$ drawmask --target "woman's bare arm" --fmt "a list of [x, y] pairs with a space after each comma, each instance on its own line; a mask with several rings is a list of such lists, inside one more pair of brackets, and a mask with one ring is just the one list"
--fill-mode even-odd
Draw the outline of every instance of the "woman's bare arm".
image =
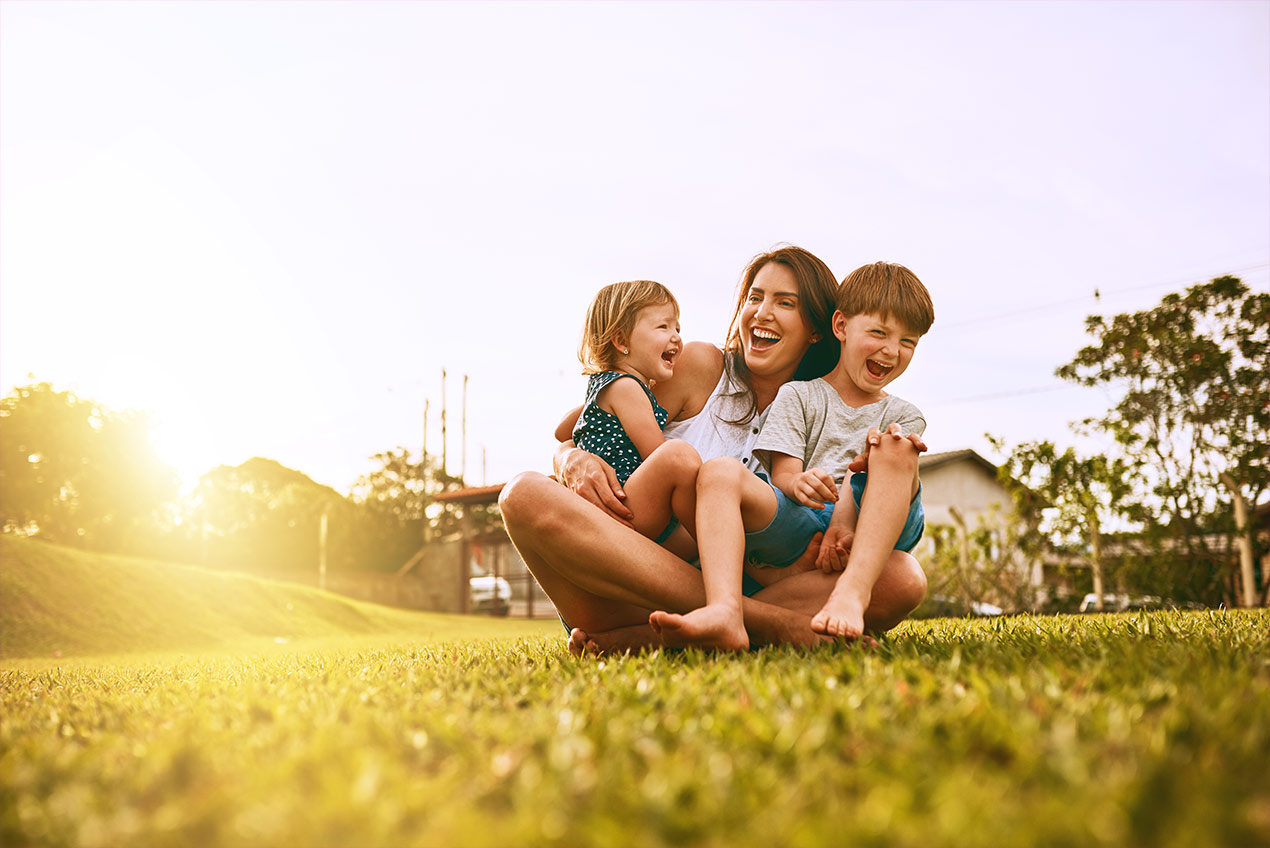
[[602, 510], [614, 519], [628, 526], [632, 526], [633, 513], [624, 505], [625, 494], [612, 467], [601, 458], [577, 447], [571, 440], [559, 444], [552, 459], [556, 479], [577, 494]]

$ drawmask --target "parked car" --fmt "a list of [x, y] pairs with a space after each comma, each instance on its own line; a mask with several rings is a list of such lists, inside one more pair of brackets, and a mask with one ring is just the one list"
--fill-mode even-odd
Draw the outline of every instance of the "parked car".
[[1001, 607], [984, 602], [972, 601], [968, 603], [960, 598], [953, 596], [937, 594], [928, 597], [914, 613], [914, 617], [921, 618], [950, 617], [986, 617], [1003, 615], [1004, 611]]
[[474, 612], [505, 616], [509, 614], [511, 605], [511, 585], [505, 578], [488, 574], [473, 563], [469, 581], [470, 593], [470, 609]]
[[[1103, 612], [1116, 612], [1130, 610], [1161, 609], [1165, 604], [1158, 596], [1142, 595], [1113, 594], [1103, 593]], [[1094, 593], [1085, 594], [1079, 608], [1080, 613], [1098, 612], [1097, 605], [1098, 595]]]

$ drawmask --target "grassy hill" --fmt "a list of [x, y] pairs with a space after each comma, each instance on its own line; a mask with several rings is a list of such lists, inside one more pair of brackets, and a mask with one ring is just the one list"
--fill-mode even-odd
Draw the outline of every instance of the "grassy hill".
[[195, 651], [377, 635], [414, 640], [526, 635], [544, 633], [544, 622], [494, 621], [488, 618], [421, 613], [369, 604], [299, 585], [134, 558], [84, 552], [32, 540], [0, 536], [0, 659], [147, 652]]

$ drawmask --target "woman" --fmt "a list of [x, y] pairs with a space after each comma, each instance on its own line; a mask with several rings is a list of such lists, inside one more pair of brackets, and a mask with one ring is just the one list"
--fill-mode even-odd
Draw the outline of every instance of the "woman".
[[[564, 440], [554, 455], [557, 481], [532, 471], [514, 477], [503, 490], [499, 504], [507, 531], [526, 564], [572, 630], [568, 646], [573, 653], [629, 650], [664, 644], [648, 623], [652, 609], [685, 613], [705, 604], [701, 572], [631, 528], [631, 517], [612, 467]], [[807, 251], [790, 245], [755, 257], [745, 271], [724, 349], [700, 342], [688, 343], [680, 355], [671, 379], [653, 387], [659, 404], [671, 414], [666, 436], [687, 440], [704, 459], [733, 455], [753, 470], [758, 468], [749, 449], [780, 386], [792, 379], [808, 380], [826, 374], [838, 359], [839, 345], [830, 328], [837, 283], [824, 263]], [[809, 644], [821, 639], [810, 630], [810, 617], [824, 605], [836, 578], [815, 569], [795, 572], [746, 598], [742, 607], [751, 644]], [[923, 600], [926, 580], [915, 558], [896, 552], [876, 584], [864, 622], [872, 633], [893, 627]], [[691, 645], [692, 634], [677, 633], [675, 638]], [[813, 560], [820, 537], [807, 548]], [[890, 451], [891, 439], [872, 450]]]

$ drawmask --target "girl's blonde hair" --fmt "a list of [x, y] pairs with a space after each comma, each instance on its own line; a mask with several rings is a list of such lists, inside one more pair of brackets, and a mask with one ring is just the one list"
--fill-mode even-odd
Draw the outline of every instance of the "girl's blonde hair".
[[661, 284], [647, 279], [609, 284], [601, 289], [588, 307], [578, 356], [583, 366], [583, 374], [594, 374], [616, 369], [618, 354], [613, 345], [614, 337], [619, 334], [629, 337], [636, 322], [639, 310], [649, 306], [672, 304], [678, 317], [679, 306], [671, 292]]

